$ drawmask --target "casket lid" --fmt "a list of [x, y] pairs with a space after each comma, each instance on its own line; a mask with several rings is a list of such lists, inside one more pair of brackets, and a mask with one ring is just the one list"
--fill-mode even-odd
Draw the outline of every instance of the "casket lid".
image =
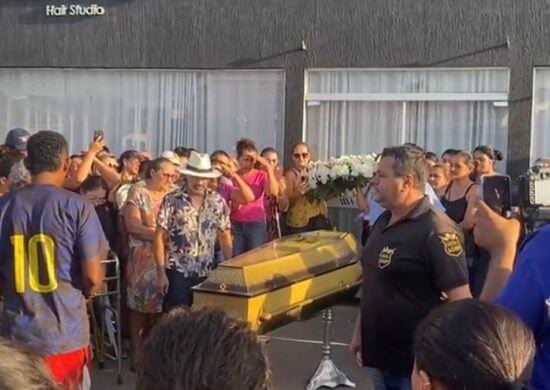
[[209, 276], [206, 281], [195, 287], [193, 290], [221, 294], [253, 296], [287, 286], [298, 282], [358, 262], [358, 244], [352, 234], [332, 231], [315, 231], [281, 238], [222, 263]]

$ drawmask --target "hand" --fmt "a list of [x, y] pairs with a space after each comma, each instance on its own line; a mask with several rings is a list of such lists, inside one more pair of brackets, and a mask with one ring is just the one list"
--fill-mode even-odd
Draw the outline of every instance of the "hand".
[[302, 195], [306, 194], [310, 189], [310, 188], [309, 184], [307, 180], [300, 182], [299, 190]]
[[143, 151], [139, 153], [143, 159], [148, 160], [152, 160], [152, 156], [150, 152], [144, 151]]
[[89, 145], [88, 152], [93, 154], [95, 156], [104, 150], [105, 144], [105, 142], [103, 138], [100, 138], [94, 141]]
[[254, 157], [256, 162], [260, 164], [262, 168], [269, 169], [273, 169], [272, 165], [264, 158], [263, 157], [259, 155], [255, 155]]
[[166, 271], [164, 269], [159, 271], [158, 270], [157, 282], [157, 286], [161, 293], [165, 295], [168, 291], [169, 283], [168, 279], [166, 275]]
[[229, 161], [229, 163], [235, 171], [238, 171], [240, 166], [236, 158], [235, 157], [231, 157]]
[[286, 190], [287, 186], [286, 187], [286, 182], [283, 177], [283, 179], [279, 180], [278, 183], [279, 190], [279, 194], [284, 194]]
[[232, 178], [236, 176], [237, 174], [237, 170], [235, 165], [230, 163], [231, 164], [225, 164], [221, 163], [220, 165], [222, 170], [223, 175], [229, 178]]
[[482, 248], [487, 250], [492, 253], [503, 250], [512, 246], [515, 247], [518, 243], [521, 231], [521, 224], [515, 219], [507, 219], [494, 212], [484, 201], [479, 201], [473, 217], [474, 221], [474, 226], [473, 233], [476, 244]]

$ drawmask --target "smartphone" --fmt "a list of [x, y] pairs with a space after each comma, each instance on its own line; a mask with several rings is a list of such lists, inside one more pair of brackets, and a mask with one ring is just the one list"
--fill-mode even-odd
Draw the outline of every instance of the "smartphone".
[[506, 217], [510, 216], [512, 207], [511, 202], [511, 180], [510, 176], [504, 175], [483, 175], [481, 178], [481, 198], [489, 207], [502, 216]]
[[93, 140], [96, 141], [104, 139], [104, 131], [100, 129], [99, 130], [95, 130], [93, 134]]

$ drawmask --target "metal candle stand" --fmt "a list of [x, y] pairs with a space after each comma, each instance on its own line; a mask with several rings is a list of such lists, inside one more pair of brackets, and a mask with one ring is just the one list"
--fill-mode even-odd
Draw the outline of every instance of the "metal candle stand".
[[331, 334], [332, 312], [332, 308], [328, 308], [322, 311], [322, 319], [324, 326], [324, 335], [322, 350], [322, 356], [321, 361], [315, 373], [307, 385], [306, 390], [315, 390], [324, 387], [335, 388], [339, 386], [345, 386], [355, 388], [356, 384], [350, 381], [343, 372], [340, 371], [336, 366], [331, 357]]

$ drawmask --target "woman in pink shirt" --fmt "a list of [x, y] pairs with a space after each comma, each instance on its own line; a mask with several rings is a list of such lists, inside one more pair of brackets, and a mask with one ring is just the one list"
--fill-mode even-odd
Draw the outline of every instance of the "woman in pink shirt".
[[[233, 236], [233, 254], [236, 256], [253, 249], [263, 244], [267, 241], [266, 227], [266, 212], [264, 200], [265, 194], [275, 196], [279, 193], [278, 183], [273, 166], [260, 156], [254, 142], [249, 139], [242, 139], [238, 141], [236, 146], [239, 169], [238, 173], [248, 185], [254, 194], [254, 201], [245, 204], [233, 201], [231, 217]], [[259, 163], [263, 170], [254, 169], [255, 163]]]

